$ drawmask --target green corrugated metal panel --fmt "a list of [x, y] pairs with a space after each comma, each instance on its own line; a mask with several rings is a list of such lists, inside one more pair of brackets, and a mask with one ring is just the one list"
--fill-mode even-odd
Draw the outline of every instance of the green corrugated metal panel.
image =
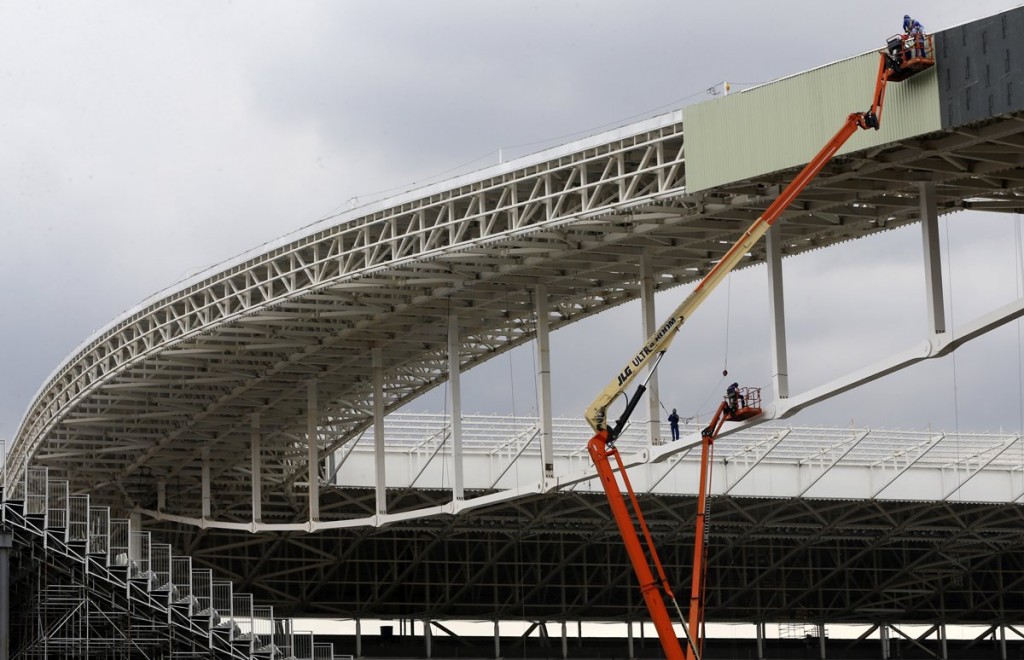
[[[878, 72], [879, 54], [872, 52], [748, 90], [685, 108], [683, 112], [686, 146], [687, 191], [694, 192], [807, 163], [836, 132], [850, 113], [868, 110]], [[858, 131], [839, 153], [845, 153], [941, 129], [937, 79], [934, 67], [902, 82], [888, 84], [880, 131]]]

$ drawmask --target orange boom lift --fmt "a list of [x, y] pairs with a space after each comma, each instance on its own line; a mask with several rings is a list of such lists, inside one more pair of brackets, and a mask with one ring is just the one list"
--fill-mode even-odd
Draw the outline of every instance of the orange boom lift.
[[[759, 392], [746, 391], [749, 398], [743, 408], [722, 403], [710, 424], [702, 433], [702, 458], [689, 623], [683, 625], [687, 643], [684, 651], [673, 629], [673, 623], [665, 604], [666, 597], [673, 605], [681, 621], [682, 614], [660, 561], [615, 443], [647, 388], [648, 382], [684, 322], [773, 225], [788, 206], [806, 187], [857, 129], [879, 129], [887, 81], [898, 82], [934, 65], [934, 53], [930, 34], [916, 40], [900, 35], [889, 39], [881, 55], [873, 98], [867, 112], [850, 114], [839, 130], [730, 249], [588, 407], [584, 415], [595, 433], [588, 443], [588, 450], [604, 489], [631, 562], [640, 584], [640, 588], [666, 657], [673, 660], [699, 660], [702, 652], [702, 637], [698, 634], [703, 622], [704, 540], [709, 459], [714, 440], [725, 421], [737, 421], [761, 414]], [[627, 399], [624, 411], [610, 427], [606, 421], [607, 408], [647, 366], [648, 376]]]

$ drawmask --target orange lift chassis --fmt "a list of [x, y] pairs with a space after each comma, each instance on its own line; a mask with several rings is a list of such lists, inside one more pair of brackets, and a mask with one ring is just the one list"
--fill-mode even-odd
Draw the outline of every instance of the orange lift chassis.
[[[701, 595], [703, 579], [703, 526], [706, 509], [707, 467], [711, 446], [723, 423], [759, 414], [760, 408], [720, 409], [710, 425], [705, 429], [702, 456], [701, 496], [698, 506], [698, 545], [695, 549], [694, 580], [692, 584], [689, 625], [683, 623], [686, 640], [685, 652], [674, 632], [672, 620], [666, 607], [665, 598], [672, 602], [681, 621], [682, 615], [658, 556], [615, 444], [646, 389], [646, 385], [684, 322], [773, 225], [788, 206], [806, 187], [857, 129], [879, 129], [887, 81], [899, 82], [935, 64], [931, 35], [919, 37], [917, 41], [902, 35], [889, 39], [883, 51], [871, 105], [866, 112], [850, 114], [840, 129], [739, 239], [588, 407], [584, 414], [595, 434], [588, 443], [588, 448], [638, 579], [643, 596], [666, 656], [671, 660], [699, 660], [702, 648], [696, 637], [702, 624], [704, 603]], [[648, 368], [647, 377], [627, 400], [624, 411], [610, 427], [606, 417], [607, 409], [613, 400], [620, 396], [644, 368]], [[632, 516], [621, 489], [626, 491], [632, 507]], [[614, 474], [620, 473], [622, 488]]]

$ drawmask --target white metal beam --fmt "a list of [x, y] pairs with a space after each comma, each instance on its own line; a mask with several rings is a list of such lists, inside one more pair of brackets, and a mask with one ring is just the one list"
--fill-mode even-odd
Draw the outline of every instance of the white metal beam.
[[307, 476], [308, 482], [308, 492], [309, 522], [319, 521], [319, 476], [318, 472], [319, 458], [319, 417], [318, 384], [316, 379], [310, 379], [307, 383], [307, 426], [306, 431], [308, 472]]
[[453, 500], [459, 501], [464, 499], [464, 489], [461, 392], [461, 369], [459, 327], [459, 319], [457, 311], [451, 310], [448, 319], [448, 355], [449, 401], [451, 413], [452, 465], [453, 482], [452, 487]]
[[766, 262], [767, 266], [770, 319], [769, 325], [771, 346], [773, 387], [776, 398], [783, 399], [789, 397], [788, 365], [785, 325], [783, 273], [782, 269], [781, 226], [776, 224], [766, 234]]
[[250, 439], [251, 446], [252, 498], [252, 519], [254, 523], [259, 523], [262, 519], [261, 505], [262, 501], [262, 486], [261, 482], [262, 470], [261, 443], [261, 426], [260, 415], [257, 411], [251, 416]]
[[381, 347], [374, 347], [371, 352], [373, 379], [373, 412], [374, 442], [376, 514], [381, 515], [387, 513], [386, 487], [386, 454], [384, 428], [384, 388], [383, 355]]
[[924, 264], [928, 320], [928, 327], [931, 333], [938, 334], [945, 332], [945, 319], [941, 264], [940, 234], [939, 229], [936, 196], [936, 184], [931, 181], [918, 183], [924, 255]]
[[[644, 341], [656, 332], [656, 321], [654, 271], [650, 250], [645, 250], [641, 255], [641, 293], [640, 297], [642, 313], [642, 336], [640, 341]], [[662, 440], [660, 434], [660, 421], [661, 417], [659, 408], [660, 402], [658, 374], [654, 372], [647, 383], [648, 411], [648, 442], [652, 445], [661, 444]]]
[[553, 447], [550, 355], [548, 296], [547, 286], [539, 283], [535, 288], [536, 346], [538, 365], [537, 381], [539, 413], [539, 433], [541, 440], [543, 478], [554, 478], [554, 452]]

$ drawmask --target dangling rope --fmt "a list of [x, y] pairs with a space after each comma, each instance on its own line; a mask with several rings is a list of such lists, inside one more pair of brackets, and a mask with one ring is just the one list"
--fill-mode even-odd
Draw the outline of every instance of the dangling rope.
[[[525, 510], [523, 506], [516, 507], [517, 515], [517, 529], [515, 541], [515, 558], [517, 573], [524, 560], [523, 541], [525, 534]], [[511, 403], [512, 409], [512, 421], [511, 426], [512, 438], [516, 438], [518, 433], [516, 414], [515, 383], [512, 355], [512, 349], [508, 349], [507, 353]], [[526, 621], [524, 586], [521, 573], [516, 575], [517, 595], [520, 607], [520, 619]], [[507, 339], [511, 344], [513, 332], [513, 318], [508, 285], [505, 289], [505, 311], [508, 316]], [[519, 491], [521, 486], [518, 457], [514, 451], [512, 457], [516, 482], [516, 490]]]
[[731, 306], [731, 288], [732, 274], [730, 273], [727, 278], [727, 285], [726, 312], [725, 335], [725, 349], [722, 376], [724, 378], [728, 376], [728, 360], [729, 350], [730, 328]]

